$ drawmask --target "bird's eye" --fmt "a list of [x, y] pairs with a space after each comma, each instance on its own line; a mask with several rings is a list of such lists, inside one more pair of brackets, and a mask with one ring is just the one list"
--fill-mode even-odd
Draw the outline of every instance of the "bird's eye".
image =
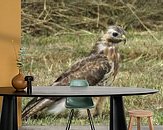
[[112, 36], [113, 35], [115, 37], [119, 36], [118, 35], [118, 33], [117, 32], [113, 32]]

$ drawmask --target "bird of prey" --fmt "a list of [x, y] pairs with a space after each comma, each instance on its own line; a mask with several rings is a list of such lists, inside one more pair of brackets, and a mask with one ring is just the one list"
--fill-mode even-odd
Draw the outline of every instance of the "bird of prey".
[[[123, 41], [126, 42], [125, 33], [125, 31], [119, 26], [109, 26], [107, 30], [102, 36], [96, 43], [93, 48], [89, 56], [86, 57], [75, 63], [67, 70], [58, 77], [55, 81], [52, 86], [68, 86], [71, 79], [86, 79], [89, 83], [90, 86], [99, 85], [104, 85], [104, 84], [108, 79], [113, 77], [113, 80], [118, 70], [119, 57], [118, 48], [115, 46], [119, 43]], [[27, 103], [27, 104], [24, 108], [22, 113], [22, 117], [23, 119], [27, 119], [29, 117], [36, 115], [42, 111], [45, 110], [50, 113], [55, 113], [55, 114], [59, 113], [64, 110], [65, 110], [64, 104], [65, 102], [65, 98], [61, 97], [36, 97]], [[95, 104], [94, 115], [97, 115], [101, 113], [103, 104], [106, 98], [102, 97], [97, 97], [98, 98], [95, 98], [96, 102]]]

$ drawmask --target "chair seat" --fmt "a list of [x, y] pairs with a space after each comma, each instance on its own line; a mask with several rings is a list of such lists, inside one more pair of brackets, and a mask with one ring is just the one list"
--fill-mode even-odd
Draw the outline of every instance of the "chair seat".
[[80, 108], [78, 109], [82, 108], [89, 109], [94, 107], [94, 104], [91, 97], [68, 97], [66, 100], [65, 106], [66, 108], [70, 108], [74, 109], [75, 108]]
[[135, 117], [150, 117], [154, 114], [150, 111], [146, 110], [129, 110], [129, 112], [128, 110], [129, 114]]

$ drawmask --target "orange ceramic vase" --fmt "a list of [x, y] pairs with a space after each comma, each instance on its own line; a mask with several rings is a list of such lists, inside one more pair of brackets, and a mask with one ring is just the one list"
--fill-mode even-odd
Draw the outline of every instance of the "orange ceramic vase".
[[12, 85], [16, 90], [17, 91], [24, 91], [24, 90], [27, 86], [27, 82], [25, 81], [23, 73], [20, 71], [19, 70], [19, 74], [18, 74], [14, 77], [13, 77], [12, 81]]

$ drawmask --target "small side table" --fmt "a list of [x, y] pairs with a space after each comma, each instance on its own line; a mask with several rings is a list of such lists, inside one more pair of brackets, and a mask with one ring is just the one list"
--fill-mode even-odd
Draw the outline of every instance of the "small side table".
[[137, 130], [140, 130], [140, 118], [145, 117], [149, 118], [148, 119], [148, 122], [150, 130], [154, 130], [153, 123], [152, 124], [152, 119], [153, 113], [151, 111], [145, 110], [132, 110], [128, 111], [129, 113], [130, 119], [129, 123], [128, 130], [132, 130], [133, 122], [134, 117], [137, 118]]

